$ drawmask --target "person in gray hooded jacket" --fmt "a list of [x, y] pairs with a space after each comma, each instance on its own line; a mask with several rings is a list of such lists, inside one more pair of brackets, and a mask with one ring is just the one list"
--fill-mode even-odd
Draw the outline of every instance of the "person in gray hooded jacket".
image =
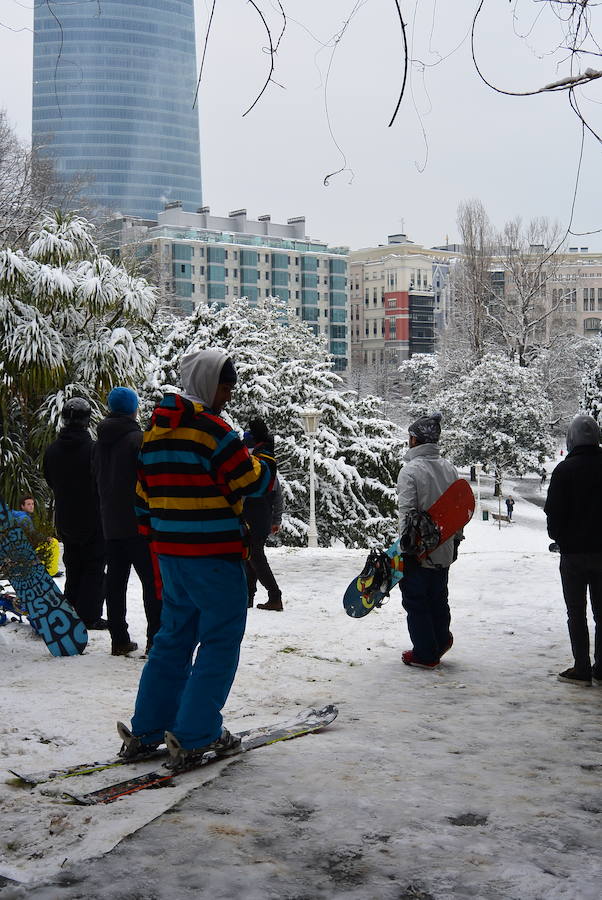
[[[414, 556], [404, 555], [404, 576], [400, 583], [404, 608], [407, 613], [407, 624], [413, 648], [402, 653], [402, 660], [407, 665], [430, 669], [435, 668], [439, 663], [441, 656], [451, 648], [454, 640], [450, 630], [451, 617], [448, 599], [448, 574], [462, 536], [461, 531], [420, 560]], [[438, 443], [441, 432], [441, 413], [420, 418], [409, 427], [409, 449], [404, 458], [404, 465], [399, 474], [397, 485], [401, 534], [404, 528], [406, 517], [411, 510], [426, 511], [458, 477], [457, 470], [449, 461], [441, 457]]]
[[[544, 509], [547, 517], [548, 533], [560, 550], [560, 573], [567, 614], [568, 628], [575, 665], [557, 675], [560, 681], [585, 686], [590, 686], [593, 680], [602, 685], [602, 529], [600, 523], [600, 511], [602, 507], [602, 450], [600, 446], [600, 429], [591, 416], [579, 415], [572, 420], [567, 433], [567, 457], [557, 465], [552, 474]], [[594, 662], [592, 669], [587, 619], [587, 593], [588, 587], [595, 625]]]

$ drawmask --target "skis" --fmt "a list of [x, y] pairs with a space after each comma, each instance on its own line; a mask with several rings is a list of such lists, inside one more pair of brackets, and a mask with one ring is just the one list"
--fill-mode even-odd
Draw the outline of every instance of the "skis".
[[142, 754], [133, 759], [124, 759], [120, 757], [116, 757], [103, 761], [86, 763], [29, 773], [22, 773], [9, 768], [9, 771], [25, 784], [33, 786], [51, 781], [89, 775], [109, 769], [165, 757], [168, 753], [165, 746], [146, 754]]
[[[174, 780], [187, 772], [200, 768], [225, 757], [212, 751], [187, 767], [172, 771], [164, 766], [159, 770], [137, 776], [85, 794], [79, 794], [69, 791], [63, 793], [78, 805], [106, 804], [118, 799], [148, 788], [158, 788], [170, 785]], [[246, 752], [270, 744], [299, 737], [305, 734], [317, 732], [331, 723], [337, 716], [338, 710], [335, 706], [329, 705], [319, 709], [309, 709], [299, 714], [298, 718], [288, 723], [280, 723], [239, 733], [242, 740], [241, 752]]]

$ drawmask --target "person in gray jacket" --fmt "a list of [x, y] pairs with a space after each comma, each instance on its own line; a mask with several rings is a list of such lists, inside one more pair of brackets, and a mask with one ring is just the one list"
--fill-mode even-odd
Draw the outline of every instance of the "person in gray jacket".
[[[403, 606], [407, 613], [407, 624], [413, 648], [402, 653], [402, 660], [406, 665], [432, 669], [439, 665], [441, 656], [451, 648], [453, 641], [450, 625], [451, 617], [448, 600], [448, 570], [457, 555], [457, 547], [463, 536], [460, 530], [451, 538], [433, 550], [423, 560], [410, 555], [404, 555], [404, 575], [400, 583]], [[409, 427], [409, 449], [404, 458], [404, 465], [399, 474], [397, 483], [401, 534], [404, 529], [406, 517], [411, 510], [427, 511], [432, 505], [459, 476], [454, 466], [440, 455], [438, 444], [441, 432], [441, 413], [420, 418]]]

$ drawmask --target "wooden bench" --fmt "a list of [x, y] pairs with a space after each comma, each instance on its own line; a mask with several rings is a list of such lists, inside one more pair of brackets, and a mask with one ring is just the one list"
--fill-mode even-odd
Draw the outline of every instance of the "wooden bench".
[[491, 513], [493, 519], [497, 521], [504, 521], [509, 523], [511, 521], [509, 517], [506, 515], [501, 514]]

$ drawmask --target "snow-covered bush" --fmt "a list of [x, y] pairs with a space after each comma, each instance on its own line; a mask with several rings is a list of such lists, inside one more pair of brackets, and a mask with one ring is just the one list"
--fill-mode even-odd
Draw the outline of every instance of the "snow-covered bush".
[[342, 390], [342, 379], [333, 371], [326, 345], [279, 300], [266, 299], [254, 305], [240, 299], [225, 307], [200, 305], [190, 317], [173, 321], [156, 357], [149, 362], [142, 409], [147, 415], [166, 389], [178, 388], [180, 356], [191, 350], [211, 347], [226, 350], [235, 361], [239, 379], [226, 415], [241, 432], [252, 417], [263, 417], [276, 438], [276, 449], [285, 506], [281, 538], [288, 545], [306, 544], [309, 501], [309, 447], [299, 414], [305, 408], [316, 407], [323, 412], [315, 445], [317, 527], [321, 545], [340, 538], [347, 546], [370, 546], [390, 542], [397, 530], [396, 479], [403, 455], [400, 429], [382, 415], [382, 401], [371, 397], [358, 400], [356, 392]]
[[0, 493], [11, 503], [25, 490], [42, 496], [46, 489], [39, 472], [40, 455], [55, 435], [64, 401], [76, 395], [89, 400], [97, 418], [107, 392], [116, 384], [135, 385], [142, 376], [148, 352], [146, 336], [155, 310], [155, 293], [144, 279], [133, 277], [98, 251], [92, 236], [93, 226], [77, 216], [57, 214], [45, 216], [30, 238], [27, 250], [0, 250]]
[[537, 370], [524, 368], [504, 355], [489, 353], [467, 374], [441, 392], [435, 401], [444, 414], [441, 443], [443, 451], [458, 465], [482, 464], [493, 471], [498, 487], [505, 473], [521, 475], [531, 471], [541, 471], [544, 462], [553, 452], [553, 445], [550, 435], [552, 412], [551, 404], [547, 399]]

